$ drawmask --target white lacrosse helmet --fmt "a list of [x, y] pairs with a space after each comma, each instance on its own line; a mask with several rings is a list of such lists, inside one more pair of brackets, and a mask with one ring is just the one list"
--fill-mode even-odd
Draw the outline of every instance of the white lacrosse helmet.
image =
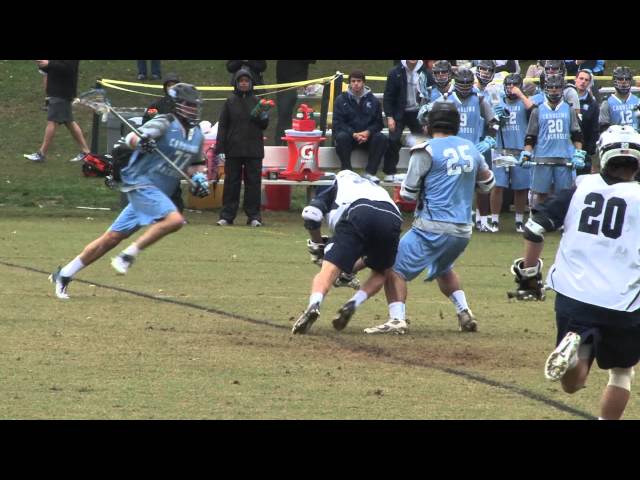
[[604, 169], [607, 163], [611, 158], [620, 157], [628, 157], [635, 158], [640, 167], [640, 134], [634, 130], [632, 126], [628, 125], [613, 125], [601, 134], [597, 144], [600, 161], [601, 169]]

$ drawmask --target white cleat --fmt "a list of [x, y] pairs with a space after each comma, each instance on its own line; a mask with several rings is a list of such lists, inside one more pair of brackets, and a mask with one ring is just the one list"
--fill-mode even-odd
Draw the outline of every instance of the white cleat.
[[128, 255], [124, 254], [121, 254], [112, 258], [111, 262], [111, 266], [115, 269], [117, 273], [121, 275], [125, 275], [130, 267], [133, 263], [135, 259], [133, 256]]
[[55, 293], [58, 299], [66, 300], [70, 298], [67, 292], [68, 286], [72, 279], [71, 277], [65, 277], [60, 274], [61, 267], [59, 267], [56, 272], [52, 273], [48, 278], [50, 282], [55, 284]]
[[578, 360], [577, 354], [580, 345], [581, 337], [576, 332], [568, 332], [553, 352], [549, 356], [545, 364], [544, 374], [547, 379], [553, 381], [558, 381], [564, 376], [567, 371], [575, 366]]
[[394, 319], [390, 319], [385, 323], [377, 326], [364, 329], [364, 333], [371, 334], [384, 334], [388, 333], [399, 334], [401, 335], [406, 333], [408, 330], [408, 323], [406, 320]]

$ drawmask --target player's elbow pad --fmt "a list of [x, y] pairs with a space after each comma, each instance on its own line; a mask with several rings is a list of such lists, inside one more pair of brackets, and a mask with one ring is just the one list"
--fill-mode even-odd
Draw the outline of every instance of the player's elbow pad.
[[491, 190], [495, 185], [495, 177], [492, 171], [489, 171], [490, 175], [488, 179], [482, 180], [476, 182], [476, 190], [482, 193], [489, 193]]
[[130, 132], [130, 133], [126, 135], [125, 140], [124, 138], [125, 143], [130, 149], [135, 150], [136, 147], [140, 138], [136, 133], [132, 132]]
[[525, 239], [535, 243], [540, 243], [544, 241], [544, 234], [547, 230], [533, 219], [529, 218], [525, 225], [524, 230], [523, 236]]
[[302, 217], [304, 221], [304, 227], [308, 230], [315, 230], [320, 228], [323, 216], [322, 211], [318, 208], [314, 206], [308, 206], [303, 209], [302, 213]]
[[403, 183], [401, 186], [400, 192], [399, 193], [401, 198], [408, 201], [412, 201], [416, 200], [419, 190], [408, 187]]

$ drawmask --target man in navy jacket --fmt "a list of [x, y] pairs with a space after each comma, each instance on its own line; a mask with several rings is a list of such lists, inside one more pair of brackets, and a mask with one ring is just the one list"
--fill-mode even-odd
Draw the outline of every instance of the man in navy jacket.
[[365, 86], [365, 73], [355, 70], [349, 76], [349, 86], [347, 91], [339, 95], [334, 102], [333, 119], [333, 134], [337, 154], [341, 163], [341, 170], [352, 170], [350, 157], [354, 148], [363, 148], [368, 149], [369, 155], [365, 173], [363, 176], [377, 183], [379, 179], [375, 175], [387, 148], [387, 138], [381, 131], [383, 127], [381, 104], [375, 97], [370, 88]]
[[417, 119], [417, 115], [420, 107], [420, 97], [418, 87], [419, 78], [421, 74], [427, 78], [427, 86], [436, 83], [432, 80], [431, 73], [425, 70], [422, 60], [402, 60], [399, 64], [389, 71], [385, 87], [383, 102], [385, 116], [387, 117], [387, 125], [389, 130], [388, 145], [383, 166], [383, 171], [385, 175], [384, 181], [393, 181], [393, 176], [397, 171], [402, 133], [406, 125], [414, 135], [423, 133], [422, 127]]

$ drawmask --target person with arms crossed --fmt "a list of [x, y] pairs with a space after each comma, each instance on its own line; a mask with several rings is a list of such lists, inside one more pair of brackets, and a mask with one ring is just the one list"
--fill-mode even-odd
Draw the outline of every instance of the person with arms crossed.
[[535, 208], [525, 227], [524, 238], [524, 257], [514, 261], [512, 268], [519, 289], [537, 299], [543, 298], [542, 267], [541, 255], [544, 245], [544, 234], [563, 227], [564, 231], [554, 262], [547, 275], [547, 283], [556, 293], [555, 307], [557, 331], [556, 348], [548, 357], [544, 370], [547, 380], [560, 381], [564, 391], [571, 394], [579, 391], [585, 386], [594, 358], [600, 368], [609, 371], [609, 380], [600, 401], [600, 419], [621, 419], [629, 399], [634, 367], [640, 359], [640, 247], [638, 239], [638, 226], [640, 222], [640, 185], [632, 180], [640, 167], [640, 135], [629, 126], [611, 126], [598, 140], [601, 173], [578, 176], [575, 187], [560, 192]]
[[[173, 113], [166, 115], [158, 115], [140, 128], [141, 137], [133, 132], [127, 135], [125, 142], [134, 151], [127, 166], [121, 170], [122, 185], [120, 190], [127, 194], [129, 203], [105, 233], [87, 245], [79, 255], [62, 268], [58, 268], [49, 278], [55, 285], [55, 294], [60, 299], [69, 299], [68, 287], [75, 274], [100, 258], [142, 227], [150, 226], [140, 237], [111, 261], [112, 267], [120, 274], [125, 275], [140, 252], [167, 235], [179, 230], [185, 223], [184, 218], [178, 211], [169, 197], [175, 190], [182, 176], [175, 168], [176, 167], [192, 176], [192, 192], [201, 197], [209, 194], [202, 151], [204, 137], [199, 126], [202, 104], [201, 94], [193, 85], [180, 83], [173, 86], [169, 91], [175, 102]], [[176, 166], [171, 165], [159, 154], [158, 150], [165, 154]]]
[[584, 168], [576, 171], [577, 175], [592, 173], [597, 173], [599, 169], [596, 153], [596, 143], [599, 137], [599, 115], [600, 107], [591, 91], [593, 77], [593, 73], [589, 70], [581, 70], [577, 73], [575, 81], [576, 89], [578, 93], [581, 107], [581, 118], [580, 123], [583, 134], [583, 148], [587, 153]]
[[333, 118], [333, 129], [336, 153], [339, 158], [342, 170], [352, 170], [351, 155], [354, 148], [368, 149], [368, 158], [365, 170], [364, 177], [377, 183], [381, 180], [376, 176], [377, 171], [387, 148], [388, 138], [380, 131], [383, 129], [382, 106], [369, 87], [365, 86], [366, 78], [364, 72], [355, 69], [349, 76], [349, 86], [346, 92], [341, 93], [334, 101]]
[[389, 320], [384, 324], [363, 330], [368, 334], [391, 333], [404, 334], [408, 328], [406, 316], [407, 283], [426, 270], [426, 280], [436, 279], [441, 291], [455, 306], [460, 331], [477, 331], [477, 320], [469, 308], [459, 277], [453, 270], [453, 265], [468, 245], [472, 232], [471, 209], [475, 189], [488, 193], [495, 184], [494, 176], [485, 161], [472, 142], [457, 135], [460, 125], [460, 115], [454, 103], [436, 101], [427, 118], [427, 130], [430, 140], [412, 148], [407, 174], [402, 184], [400, 195], [407, 200], [419, 200], [412, 229], [402, 236], [393, 268], [388, 272], [385, 287], [389, 311]]

